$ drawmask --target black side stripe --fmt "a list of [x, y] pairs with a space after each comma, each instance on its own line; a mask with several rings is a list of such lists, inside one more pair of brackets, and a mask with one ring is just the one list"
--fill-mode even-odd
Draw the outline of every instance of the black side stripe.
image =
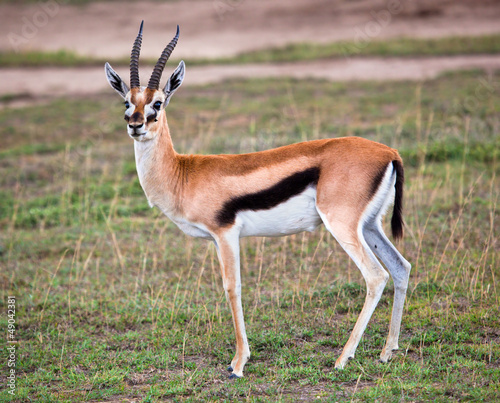
[[270, 209], [278, 205], [303, 192], [308, 186], [312, 185], [316, 186], [318, 182], [320, 173], [320, 168], [314, 167], [294, 174], [286, 178], [269, 188], [258, 192], [232, 198], [224, 204], [221, 210], [219, 210], [216, 216], [217, 221], [220, 226], [226, 226], [234, 223], [236, 216], [239, 211], [251, 210], [254, 211]]

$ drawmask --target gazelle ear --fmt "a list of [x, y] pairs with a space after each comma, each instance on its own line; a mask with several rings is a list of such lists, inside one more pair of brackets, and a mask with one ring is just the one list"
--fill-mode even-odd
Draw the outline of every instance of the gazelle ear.
[[171, 97], [175, 91], [179, 88], [183, 81], [185, 73], [185, 63], [181, 60], [178, 66], [172, 74], [168, 80], [163, 90], [166, 97], [165, 106], [169, 103]]
[[107, 80], [110, 85], [115, 91], [119, 93], [121, 97], [125, 99], [126, 95], [129, 91], [128, 87], [120, 77], [114, 70], [107, 61], [105, 64], [105, 72]]

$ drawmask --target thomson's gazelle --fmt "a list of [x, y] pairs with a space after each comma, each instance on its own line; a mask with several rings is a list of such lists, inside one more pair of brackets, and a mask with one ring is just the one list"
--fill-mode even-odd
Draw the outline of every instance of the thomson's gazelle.
[[174, 150], [164, 109], [183, 81], [186, 66], [182, 60], [163, 88], [159, 87], [163, 68], [178, 40], [179, 31], [164, 50], [155, 67], [147, 87], [140, 87], [138, 65], [142, 34], [142, 25], [133, 46], [130, 65], [130, 89], [107, 62], [104, 69], [109, 83], [125, 101], [125, 117], [129, 136], [134, 139], [135, 158], [140, 183], [151, 206], [156, 206], [186, 234], [214, 241], [220, 262], [224, 288], [231, 308], [236, 335], [236, 352], [229, 369], [234, 377], [242, 377], [244, 366], [250, 356], [242, 310], [239, 247], [239, 238], [250, 236], [280, 236], [313, 230], [322, 222], [360, 269], [367, 286], [366, 300], [350, 337], [335, 365], [341, 369], [353, 357], [358, 343], [379, 300], [389, 276], [377, 259], [385, 265], [394, 280], [394, 302], [388, 337], [380, 357], [385, 363], [397, 348], [403, 308], [411, 266], [389, 241], [382, 229], [382, 217], [393, 203], [391, 226], [393, 237], [400, 238], [403, 234], [402, 202], [404, 177], [402, 161], [397, 151], [384, 145], [357, 137], [327, 139], [299, 143], [261, 152], [238, 155], [179, 155]]

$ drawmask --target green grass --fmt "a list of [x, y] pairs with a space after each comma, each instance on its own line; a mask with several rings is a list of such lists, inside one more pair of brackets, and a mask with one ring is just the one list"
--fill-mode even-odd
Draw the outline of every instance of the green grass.
[[[5, 52], [0, 52], [0, 67], [40, 67], [45, 66], [68, 67], [95, 66], [104, 64], [107, 60], [87, 57], [79, 55], [75, 52], [63, 49], [58, 51], [31, 51], [15, 52], [11, 51]], [[129, 61], [125, 59], [116, 59], [114, 65], [128, 65]]]
[[[268, 62], [290, 62], [359, 56], [401, 57], [422, 56], [439, 56], [489, 54], [495, 54], [500, 52], [500, 34], [472, 37], [463, 37], [459, 36], [439, 38], [422, 39], [416, 38], [400, 38], [384, 40], [372, 40], [364, 42], [345, 41], [322, 44], [301, 43], [243, 53], [233, 57], [206, 59], [190, 59], [185, 61], [190, 65], [263, 63]], [[55, 52], [37, 51], [15, 52], [0, 52], [0, 67], [31, 67], [54, 66], [70, 67], [87, 66], [101, 66], [107, 61], [116, 66], [129, 64], [128, 57], [116, 59], [89, 58], [67, 50], [60, 50]], [[141, 63], [153, 65], [157, 60], [148, 60], [143, 58]]]
[[[132, 142], [126, 134], [121, 101], [112, 95], [91, 99], [61, 99], [47, 105], [0, 109], [0, 124], [5, 129], [0, 157], [0, 239], [1, 329], [7, 329], [6, 296], [16, 295], [17, 374], [16, 398], [1, 390], [1, 401], [217, 401], [424, 401], [495, 400], [500, 393], [499, 272], [498, 226], [499, 164], [498, 72], [489, 80], [482, 71], [448, 74], [424, 83], [335, 83], [311, 80], [247, 80], [179, 90], [167, 111], [177, 151], [201, 153], [254, 151], [303, 140], [356, 134], [399, 148], [406, 163], [405, 214], [408, 231], [398, 247], [413, 265], [398, 353], [388, 365], [376, 361], [387, 335], [393, 288], [390, 282], [352, 361], [340, 372], [333, 365], [348, 337], [364, 302], [365, 286], [357, 269], [323, 227], [313, 233], [273, 239], [251, 238], [242, 240], [243, 302], [252, 357], [241, 380], [229, 383], [225, 369], [235, 352], [231, 318], [222, 287], [215, 248], [207, 242], [186, 237], [157, 210], [149, 208], [135, 174]], [[0, 382], [6, 385], [6, 365], [2, 362]]]
[[403, 57], [418, 56], [446, 56], [466, 54], [487, 54], [500, 52], [500, 35], [487, 35], [474, 37], [463, 37], [459, 36], [439, 38], [398, 38], [385, 40], [345, 41], [323, 44], [302, 43], [289, 45], [282, 47], [260, 50], [239, 55], [233, 59], [227, 59], [226, 63], [284, 62], [288, 62], [357, 56]]

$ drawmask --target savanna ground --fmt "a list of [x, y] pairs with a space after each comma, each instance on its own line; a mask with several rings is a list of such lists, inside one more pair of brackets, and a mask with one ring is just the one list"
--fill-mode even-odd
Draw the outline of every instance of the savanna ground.
[[[113, 91], [82, 97], [72, 95], [18, 108], [10, 106], [8, 93], [1, 100], [0, 121], [2, 145], [0, 152], [0, 329], [8, 335], [7, 296], [16, 296], [16, 396], [8, 395], [6, 340], [2, 338], [1, 401], [302, 401], [496, 401], [500, 397], [499, 211], [500, 72], [477, 70], [442, 74], [433, 80], [341, 83], [317, 80], [247, 78], [179, 89], [167, 110], [176, 151], [187, 153], [235, 153], [256, 151], [304, 140], [355, 135], [379, 141], [399, 149], [406, 166], [405, 206], [406, 236], [397, 246], [413, 266], [403, 319], [399, 351], [388, 365], [377, 361], [388, 331], [393, 289], [390, 281], [354, 357], [342, 372], [333, 367], [364, 303], [365, 285], [357, 269], [322, 226], [310, 233], [281, 238], [251, 238], [242, 240], [243, 303], [252, 355], [242, 380], [228, 381], [226, 369], [235, 351], [231, 316], [223, 290], [214, 246], [205, 241], [188, 238], [156, 210], [148, 207], [135, 172], [132, 141], [125, 133], [122, 104]], [[325, 46], [300, 45], [249, 55], [250, 59], [268, 56], [296, 60], [326, 58]], [[434, 54], [436, 46], [466, 54], [464, 39], [405, 43], [403, 49], [411, 55]], [[366, 49], [384, 56], [398, 55], [399, 41], [386, 40]], [[498, 53], [497, 41], [487, 37], [472, 39], [471, 53], [481, 45], [484, 53]], [[65, 63], [45, 52], [40, 63]]]
[[[406, 163], [406, 236], [398, 247], [413, 265], [400, 342], [401, 350], [388, 365], [376, 362], [387, 333], [392, 297], [392, 284], [387, 288], [352, 362], [341, 372], [332, 368], [363, 304], [365, 291], [361, 275], [322, 226], [314, 233], [274, 239], [245, 239], [242, 243], [243, 300], [252, 355], [242, 380], [228, 382], [225, 368], [233, 356], [234, 335], [213, 245], [186, 237], [157, 211], [149, 209], [135, 173], [131, 140], [123, 133], [122, 105], [113, 94], [87, 99], [62, 99], [47, 105], [0, 111], [0, 122], [6, 133], [1, 154], [1, 223], [2, 305], [9, 294], [16, 297], [17, 378], [16, 401], [241, 400], [261, 401], [356, 400], [412, 401], [493, 400], [499, 395], [500, 368], [499, 289], [498, 209], [499, 73], [489, 77], [480, 71], [447, 74], [425, 83], [334, 83], [306, 80], [247, 80], [180, 90], [167, 110], [177, 150], [196, 153], [247, 152], [330, 135], [358, 135], [398, 147]], [[2, 311], [1, 328], [7, 329], [6, 313]], [[11, 399], [4, 388], [1, 400]]]

